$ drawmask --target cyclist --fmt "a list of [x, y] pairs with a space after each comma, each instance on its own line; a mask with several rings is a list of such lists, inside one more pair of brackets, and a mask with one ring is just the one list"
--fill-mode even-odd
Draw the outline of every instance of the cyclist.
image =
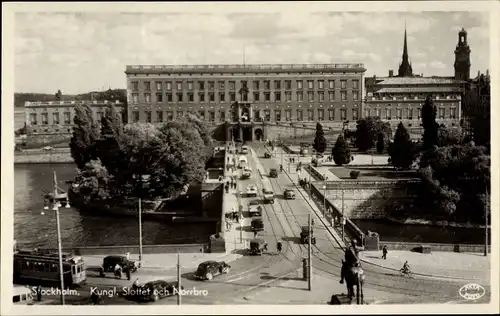
[[405, 262], [401, 270], [401, 271], [403, 274], [407, 274], [411, 273], [410, 267], [407, 260], [406, 262], [405, 260]]
[[279, 240], [277, 244], [277, 249], [278, 253], [281, 253], [282, 249], [282, 244]]

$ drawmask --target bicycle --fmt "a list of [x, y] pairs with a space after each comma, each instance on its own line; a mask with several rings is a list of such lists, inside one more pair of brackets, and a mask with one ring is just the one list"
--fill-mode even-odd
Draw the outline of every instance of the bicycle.
[[400, 272], [400, 276], [405, 276], [410, 278], [414, 278], [414, 275], [412, 271], [408, 269], [409, 270], [404, 270], [404, 268], [402, 268], [398, 271]]

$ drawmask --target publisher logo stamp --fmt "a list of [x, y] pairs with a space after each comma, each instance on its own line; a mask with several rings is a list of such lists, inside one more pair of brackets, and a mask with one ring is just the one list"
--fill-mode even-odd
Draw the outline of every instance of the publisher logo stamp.
[[485, 288], [480, 285], [471, 283], [463, 286], [460, 288], [459, 293], [460, 296], [467, 300], [475, 300], [479, 299], [485, 295], [486, 293]]

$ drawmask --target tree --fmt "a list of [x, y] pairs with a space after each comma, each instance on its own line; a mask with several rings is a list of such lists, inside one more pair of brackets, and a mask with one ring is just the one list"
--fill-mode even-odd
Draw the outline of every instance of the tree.
[[341, 166], [345, 164], [348, 164], [351, 160], [351, 155], [350, 150], [342, 134], [340, 134], [337, 139], [332, 151], [333, 158], [336, 165]]
[[189, 124], [193, 126], [203, 141], [205, 149], [205, 159], [209, 160], [208, 159], [213, 156], [214, 147], [214, 143], [208, 125], [197, 116], [192, 114], [187, 114], [185, 118]]
[[415, 144], [410, 140], [410, 136], [408, 132], [401, 121], [398, 125], [394, 138], [394, 141], [389, 145], [388, 150], [389, 156], [390, 154], [391, 163], [394, 167], [404, 169], [409, 169], [416, 157], [416, 151]]
[[116, 174], [123, 166], [123, 159], [124, 157], [123, 152], [120, 147], [120, 139], [123, 133], [123, 126], [120, 114], [116, 110], [115, 105], [110, 104], [106, 110], [104, 115], [101, 120], [101, 130], [100, 134], [101, 136], [96, 145], [97, 155], [107, 169], [112, 174]]
[[[480, 98], [476, 91], [467, 91], [462, 102], [463, 114], [463, 119], [467, 122], [465, 127], [468, 133], [472, 134], [472, 139], [474, 140], [475, 144], [485, 146], [489, 148], [491, 135], [490, 134], [491, 127], [490, 112], [490, 98]], [[489, 82], [485, 87], [481, 88], [484, 90], [489, 90]]]
[[106, 169], [101, 163], [99, 159], [95, 160], [91, 160], [84, 165], [84, 167], [79, 169], [75, 178], [74, 184], [78, 184], [76, 186], [72, 186], [72, 194], [75, 194], [84, 204], [88, 204], [92, 202], [103, 201], [110, 199], [111, 197], [109, 189], [110, 178]]
[[313, 148], [319, 153], [324, 153], [324, 152], [326, 149], [327, 145], [326, 140], [324, 136], [324, 133], [322, 125], [318, 122], [316, 126], [316, 135], [313, 144]]
[[59, 90], [55, 93], [56, 101], [61, 101], [62, 98], [62, 94], [61, 90]]
[[93, 122], [91, 110], [89, 112], [89, 107], [78, 103], [75, 107], [75, 114], [74, 119], [73, 134], [70, 140], [70, 150], [73, 159], [78, 168], [81, 169], [85, 167], [86, 163], [95, 158], [96, 158], [96, 150], [95, 146], [99, 136], [94, 122]]
[[369, 117], [358, 120], [355, 135], [355, 143], [357, 148], [362, 151], [367, 151], [374, 146], [379, 134], [383, 135], [385, 141], [391, 137], [392, 131], [389, 123], [381, 121], [379, 117]]
[[377, 137], [377, 141], [376, 146], [378, 154], [379, 153], [383, 153], [385, 145], [385, 138], [383, 133], [378, 133]]
[[437, 132], [438, 140], [437, 146], [441, 147], [461, 144], [463, 140], [463, 134], [461, 128], [452, 128], [440, 127]]
[[432, 97], [427, 96], [425, 100], [424, 104], [422, 108], [422, 123], [424, 131], [423, 136], [423, 149], [429, 149], [438, 144], [438, 130], [439, 126], [436, 121], [437, 110], [433, 103]]

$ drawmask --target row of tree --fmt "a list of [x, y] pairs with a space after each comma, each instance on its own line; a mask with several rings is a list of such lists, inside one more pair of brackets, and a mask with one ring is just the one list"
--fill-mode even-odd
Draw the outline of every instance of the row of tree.
[[114, 202], [119, 202], [130, 197], [157, 198], [168, 198], [177, 196], [190, 184], [201, 181], [205, 173], [205, 164], [213, 153], [213, 141], [205, 123], [195, 116], [188, 113], [183, 119], [157, 126], [139, 123], [129, 124], [124, 127], [120, 116], [113, 105], [109, 106], [100, 123], [93, 120], [90, 105], [76, 105], [75, 111], [73, 135], [70, 141], [71, 154], [79, 170], [75, 182], [79, 195], [87, 200]]

